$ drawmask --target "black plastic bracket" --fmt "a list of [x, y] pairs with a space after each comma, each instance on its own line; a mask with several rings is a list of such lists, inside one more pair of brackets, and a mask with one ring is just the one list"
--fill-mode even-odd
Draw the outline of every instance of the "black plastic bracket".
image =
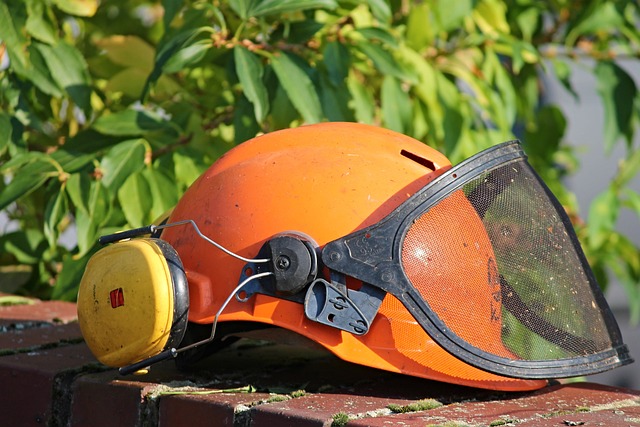
[[[346, 285], [346, 275], [331, 271], [331, 282], [317, 277], [319, 269], [317, 256], [314, 246], [306, 239], [293, 235], [281, 235], [267, 241], [258, 254], [258, 258], [268, 259], [269, 262], [250, 262], [244, 265], [238, 283], [247, 282], [234, 298], [241, 302], [247, 301], [256, 293], [275, 297], [304, 305], [305, 315], [311, 320], [358, 335], [366, 334], [386, 294], [384, 290], [365, 283], [358, 290], [348, 289]], [[269, 272], [273, 273], [256, 280], [247, 280], [253, 275]]]
[[258, 273], [269, 272], [273, 274], [257, 280], [249, 281], [236, 296], [237, 300], [243, 302], [249, 299], [253, 294], [258, 293], [296, 302], [303, 303], [304, 290], [316, 277], [318, 273], [318, 257], [313, 244], [301, 236], [290, 234], [283, 234], [275, 237], [266, 242], [259, 251], [257, 258], [268, 259], [267, 263], [250, 262], [246, 264], [240, 276], [239, 283]]
[[309, 319], [356, 335], [363, 335], [368, 332], [372, 322], [387, 292], [368, 284], [363, 284], [360, 290], [351, 290], [339, 283], [327, 281], [323, 279], [316, 279], [308, 288], [304, 302], [305, 314]]

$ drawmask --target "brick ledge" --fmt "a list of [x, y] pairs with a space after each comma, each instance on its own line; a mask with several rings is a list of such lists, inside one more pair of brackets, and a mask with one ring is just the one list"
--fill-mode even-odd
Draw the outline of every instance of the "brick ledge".
[[3, 425], [100, 426], [197, 426], [212, 425], [245, 426], [325, 426], [338, 425], [369, 426], [442, 425], [451, 426], [560, 426], [565, 425], [640, 426], [640, 391], [587, 383], [557, 385], [532, 393], [502, 393], [478, 390], [382, 372], [346, 363], [324, 353], [286, 346], [237, 344], [209, 358], [191, 371], [178, 372], [171, 361], [155, 366], [149, 375], [123, 377], [97, 363], [82, 340], [76, 320], [74, 303], [33, 301], [31, 305], [0, 307], [0, 408]]

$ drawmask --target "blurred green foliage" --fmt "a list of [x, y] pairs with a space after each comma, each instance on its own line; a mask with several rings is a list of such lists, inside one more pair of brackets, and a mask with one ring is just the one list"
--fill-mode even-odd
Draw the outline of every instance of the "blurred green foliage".
[[[640, 317], [640, 258], [638, 246], [615, 229], [622, 209], [630, 209], [640, 216], [640, 195], [627, 185], [640, 171], [640, 148], [632, 142], [640, 111], [637, 85], [616, 59], [622, 56], [637, 60], [640, 54], [639, 5], [635, 2], [600, 0], [460, 0], [455, 2], [439, 0], [207, 0], [150, 2], [142, 0], [6, 0], [0, 3], [0, 174], [0, 207], [20, 228], [0, 236], [0, 286], [12, 285], [12, 291], [41, 297], [73, 300], [87, 259], [96, 249], [98, 236], [125, 228], [146, 225], [171, 208], [194, 179], [229, 148], [259, 133], [320, 121], [356, 121], [380, 125], [410, 135], [437, 148], [456, 162], [494, 144], [516, 137], [522, 138], [531, 161], [570, 213], [601, 286], [606, 286], [608, 273], [614, 273], [627, 290], [635, 319]], [[578, 211], [574, 197], [560, 180], [578, 167], [573, 149], [565, 140], [566, 119], [561, 108], [544, 101], [545, 79], [556, 79], [577, 97], [571, 83], [572, 62], [592, 68], [605, 111], [605, 134], [598, 137], [609, 151], [621, 143], [627, 151], [608, 189], [595, 199], [588, 213]], [[78, 240], [73, 247], [62, 246], [59, 236], [73, 226]]]

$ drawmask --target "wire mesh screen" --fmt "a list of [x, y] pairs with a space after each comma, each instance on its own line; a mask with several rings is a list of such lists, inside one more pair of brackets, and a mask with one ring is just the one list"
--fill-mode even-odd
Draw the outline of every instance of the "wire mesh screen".
[[559, 211], [533, 170], [523, 161], [514, 161], [480, 175], [416, 218], [404, 238], [402, 249], [402, 266], [409, 280], [445, 325], [466, 342], [486, 352], [506, 358], [530, 360], [552, 360], [592, 354], [611, 348], [612, 344], [599, 306], [593, 294], [590, 281], [576, 249], [577, 240], [564, 212]]

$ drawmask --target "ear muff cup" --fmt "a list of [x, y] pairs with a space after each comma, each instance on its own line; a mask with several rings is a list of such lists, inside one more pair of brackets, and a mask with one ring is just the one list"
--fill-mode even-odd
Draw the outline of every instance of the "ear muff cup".
[[182, 263], [177, 252], [170, 244], [163, 240], [158, 239], [154, 239], [156, 243], [160, 248], [168, 264], [172, 281], [173, 289], [173, 318], [169, 340], [164, 348], [175, 348], [180, 344], [185, 334], [188, 322], [189, 302], [189, 296], [188, 283]]
[[188, 319], [189, 297], [187, 280], [182, 263], [175, 249], [168, 243], [160, 239], [143, 238], [118, 242], [105, 247], [92, 256], [88, 263], [80, 284], [78, 296], [78, 319], [83, 336], [90, 349], [99, 361], [109, 366], [122, 367], [156, 355], [166, 349], [178, 346], [184, 337]]

